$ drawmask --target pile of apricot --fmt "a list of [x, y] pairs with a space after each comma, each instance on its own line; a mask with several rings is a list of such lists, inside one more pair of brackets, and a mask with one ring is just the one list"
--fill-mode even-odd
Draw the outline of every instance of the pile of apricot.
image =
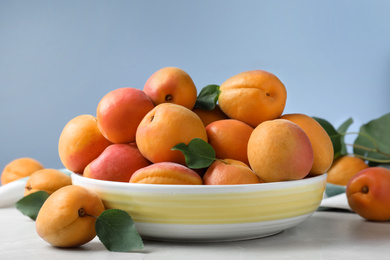
[[[390, 170], [372, 168], [376, 174], [355, 174], [363, 169], [369, 170], [368, 165], [361, 163], [355, 167], [344, 167], [356, 158], [344, 157], [334, 162], [334, 152], [331, 139], [323, 127], [312, 117], [300, 113], [284, 114], [287, 96], [286, 86], [274, 74], [261, 70], [246, 71], [230, 77], [220, 85], [211, 111], [196, 105], [199, 97], [197, 88], [189, 74], [180, 68], [166, 67], [155, 72], [147, 79], [143, 89], [127, 87], [114, 89], [101, 98], [96, 109], [96, 115], [84, 114], [76, 116], [65, 125], [59, 138], [58, 147], [59, 156], [65, 168], [85, 177], [109, 181], [126, 182], [141, 184], [216, 185], [253, 184], [297, 180], [330, 172], [328, 182], [347, 186], [347, 196], [352, 209], [368, 220], [389, 220], [389, 202], [385, 195], [381, 196], [372, 191], [383, 190], [378, 179], [386, 179], [387, 186], [390, 182]], [[44, 168], [40, 163], [30, 158], [20, 158], [5, 166], [0, 181], [5, 184], [17, 179], [30, 176], [26, 184], [25, 196], [41, 189], [51, 194], [40, 209], [36, 222], [37, 234], [54, 246], [63, 247], [79, 246], [90, 241], [96, 236], [95, 226], [96, 218], [106, 209], [96, 193], [80, 186], [73, 185], [69, 176], [57, 170]], [[195, 169], [188, 167], [183, 151], [171, 149], [179, 144], [188, 144], [196, 138], [209, 144], [215, 152], [215, 158], [209, 166]], [[369, 206], [366, 202], [372, 198], [376, 199]], [[359, 177], [348, 182], [355, 175]]]
[[[261, 70], [246, 71], [233, 76], [220, 85], [214, 110], [206, 110], [196, 106], [198, 95], [197, 88], [189, 74], [180, 68], [166, 67], [155, 72], [147, 79], [143, 89], [127, 87], [115, 89], [103, 96], [96, 107], [96, 115], [79, 115], [69, 121], [64, 127], [59, 139], [58, 150], [61, 161], [66, 168], [85, 177], [111, 181], [156, 184], [222, 185], [227, 184], [245, 184], [295, 180], [326, 173], [333, 161], [333, 147], [329, 136], [319, 123], [309, 116], [302, 114], [283, 114], [287, 96], [285, 85], [274, 74]], [[187, 144], [196, 137], [210, 144], [215, 151], [217, 159], [208, 167], [193, 170], [187, 166], [183, 152], [171, 149], [179, 143]]]

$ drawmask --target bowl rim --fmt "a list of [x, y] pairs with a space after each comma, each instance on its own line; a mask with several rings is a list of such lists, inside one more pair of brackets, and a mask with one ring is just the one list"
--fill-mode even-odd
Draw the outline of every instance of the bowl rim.
[[103, 180], [88, 178], [76, 173], [71, 172], [72, 182], [75, 182], [75, 185], [87, 186], [107, 190], [145, 192], [170, 192], [193, 193], [203, 192], [204, 193], [213, 192], [217, 193], [222, 192], [246, 192], [264, 190], [273, 190], [298, 187], [301, 186], [311, 185], [319, 183], [326, 184], [327, 173], [302, 179], [296, 180], [275, 182], [251, 184], [221, 185], [185, 185], [163, 184], [147, 184], [135, 183], [119, 182]]

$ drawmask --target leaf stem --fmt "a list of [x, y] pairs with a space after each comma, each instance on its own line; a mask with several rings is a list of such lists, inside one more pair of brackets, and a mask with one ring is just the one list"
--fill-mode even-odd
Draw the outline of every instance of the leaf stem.
[[[352, 144], [346, 144], [346, 145], [363, 150], [370, 152], [376, 153], [390, 158], [390, 154], [380, 151], [379, 147], [378, 147], [377, 143], [374, 138], [367, 134], [362, 132], [348, 132], [344, 133], [341, 133], [339, 134], [343, 136], [351, 134], [356, 134], [365, 137], [371, 141], [375, 148], [371, 148], [360, 145]], [[371, 161], [381, 163], [386, 163], [390, 162], [390, 160], [385, 160], [387, 159], [381, 160], [383, 159], [378, 159], [362, 156], [355, 154], [355, 156]]]
[[364, 137], [365, 137], [371, 141], [374, 146], [376, 151], [379, 151], [378, 145], [377, 144], [374, 138], [373, 138], [369, 135], [365, 133], [361, 132], [347, 132], [345, 133], [340, 133], [340, 135], [344, 136], [352, 134], [360, 135]]
[[390, 163], [390, 159], [379, 159], [363, 156], [362, 156], [358, 154], [352, 154], [356, 157], [366, 160], [379, 163]]
[[381, 151], [378, 149], [371, 148], [359, 145], [351, 144], [346, 144], [346, 145], [356, 148], [368, 151], [369, 152], [371, 152], [379, 154], [390, 158], [390, 154], [385, 153]]
[[366, 151], [379, 153], [376, 149], [367, 147], [360, 145], [350, 144], [346, 143], [347, 146], [351, 146], [352, 147], [361, 149]]

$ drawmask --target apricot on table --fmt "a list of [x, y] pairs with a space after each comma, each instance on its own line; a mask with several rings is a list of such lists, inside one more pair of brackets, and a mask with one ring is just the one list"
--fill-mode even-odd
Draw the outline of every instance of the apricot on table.
[[369, 166], [363, 159], [349, 155], [344, 155], [344, 156], [337, 158], [333, 163], [329, 170], [328, 169], [327, 182], [336, 185], [346, 186], [350, 179], [355, 175], [361, 171], [369, 167]]
[[325, 130], [316, 120], [311, 117], [304, 114], [295, 113], [293, 114], [286, 114], [280, 117], [283, 119], [286, 119], [300, 126], [305, 132], [308, 136], [312, 145], [313, 150], [314, 158], [313, 164], [309, 174], [313, 176], [318, 175], [326, 173], [332, 164], [334, 157], [334, 151], [332, 142], [329, 136]]
[[265, 182], [270, 182], [294, 180], [301, 179], [308, 175], [313, 163], [313, 150], [309, 139], [305, 132], [297, 124], [285, 119], [276, 119], [263, 122], [254, 129], [248, 143], [248, 157], [251, 169]]
[[58, 170], [54, 169], [46, 168], [47, 169], [42, 169], [35, 172], [29, 177], [26, 183], [25, 188], [24, 197], [32, 193], [39, 191], [44, 191], [50, 194], [59, 189], [65, 186], [73, 184], [70, 176]]
[[130, 143], [135, 141], [135, 134], [138, 125], [147, 113], [155, 107], [147, 95], [141, 90], [128, 87], [124, 87], [109, 92], [99, 101], [96, 115], [99, 129], [104, 136], [113, 143]]
[[253, 131], [253, 127], [241, 121], [234, 119], [225, 119], [223, 120], [219, 120], [212, 123], [207, 126], [206, 129], [209, 144], [214, 148], [216, 154], [216, 158], [226, 158], [238, 160], [243, 162], [249, 166], [249, 163], [247, 153], [247, 146], [250, 136]]
[[32, 158], [26, 157], [22, 157], [24, 158], [18, 158], [8, 163], [4, 168], [1, 175], [1, 185], [4, 185], [11, 182], [22, 178], [27, 177], [34, 173], [34, 172], [39, 170], [44, 169], [44, 166], [38, 161]]
[[212, 163], [207, 170], [203, 178], [203, 184], [210, 185], [225, 185], [248, 184], [253, 184], [262, 182], [259, 178], [249, 167], [249, 166], [242, 162], [237, 160], [227, 159], [222, 160], [217, 160]]
[[159, 162], [161, 163], [156, 163], [138, 170], [133, 174], [130, 180], [130, 183], [153, 184], [164, 184], [187, 185], [201, 185], [202, 181], [201, 177], [193, 170], [183, 165], [175, 163], [169, 162]]
[[173, 67], [165, 67], [155, 72], [149, 77], [144, 86], [143, 90], [149, 98], [153, 101], [154, 105], [158, 105], [162, 103], [172, 103], [176, 104], [181, 105], [191, 110], [194, 106], [197, 98], [197, 89], [192, 79], [189, 74], [185, 71], [179, 68]]
[[130, 144], [113, 144], [106, 148], [97, 158], [87, 165], [82, 176], [90, 178], [110, 181], [129, 182], [130, 178], [135, 171], [139, 169], [147, 166], [151, 164], [140, 152], [136, 145], [134, 143]]
[[348, 183], [346, 189], [346, 194], [350, 208], [356, 213], [367, 220], [376, 221], [390, 221], [390, 170], [382, 167], [370, 167], [361, 171], [352, 177]]
[[202, 121], [194, 112], [180, 105], [169, 103], [163, 103], [158, 105], [146, 115], [137, 128], [136, 137], [136, 143], [142, 155], [153, 163], [162, 162], [175, 162], [185, 165], [185, 158], [181, 151], [171, 150], [175, 145], [182, 143], [188, 144], [193, 138], [200, 138], [207, 142], [207, 134]]
[[261, 70], [252, 70], [237, 74], [223, 82], [220, 87], [221, 92], [218, 99], [218, 102], [222, 110], [228, 117], [242, 121], [254, 127], [267, 120], [270, 120], [278, 118], [282, 115], [286, 104], [287, 92], [285, 86], [274, 74]]
[[59, 156], [65, 168], [76, 173], [82, 174], [85, 167], [102, 153], [105, 148], [109, 146], [112, 143], [103, 136], [98, 127], [97, 118], [91, 115], [85, 114], [84, 115], [80, 115], [70, 120], [63, 129], [59, 139], [58, 148]]
[[74, 185], [70, 185], [59, 189], [49, 196], [42, 206], [38, 214], [36, 221], [36, 230], [39, 236], [52, 245], [59, 247], [76, 247], [84, 244], [90, 241], [96, 236], [95, 225], [96, 219], [105, 209], [101, 200], [96, 193], [81, 186]]

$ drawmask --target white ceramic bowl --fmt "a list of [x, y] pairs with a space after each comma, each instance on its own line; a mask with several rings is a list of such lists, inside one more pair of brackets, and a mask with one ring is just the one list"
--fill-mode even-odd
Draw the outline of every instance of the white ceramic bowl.
[[320, 205], [326, 185], [326, 174], [301, 180], [282, 182], [241, 185], [168, 185], [123, 183], [98, 180], [87, 178], [71, 173], [73, 184], [83, 186], [98, 193], [107, 208], [123, 209], [131, 215], [138, 231], [144, 239], [175, 241], [227, 241], [242, 240], [263, 237], [275, 234], [297, 225], [308, 218]]

